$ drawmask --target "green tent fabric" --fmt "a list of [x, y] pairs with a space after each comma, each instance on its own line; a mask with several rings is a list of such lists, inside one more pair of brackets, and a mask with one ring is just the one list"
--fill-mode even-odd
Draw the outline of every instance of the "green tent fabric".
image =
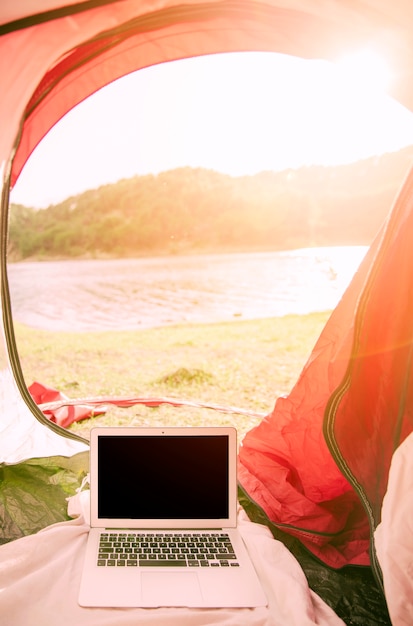
[[2, 522], [0, 533], [0, 543], [4, 543], [36, 532], [52, 524], [69, 519], [67, 511], [67, 498], [74, 495], [87, 475], [89, 468], [89, 457], [88, 452], [82, 452], [69, 457], [58, 456], [33, 459], [14, 464], [0, 464], [0, 518]]

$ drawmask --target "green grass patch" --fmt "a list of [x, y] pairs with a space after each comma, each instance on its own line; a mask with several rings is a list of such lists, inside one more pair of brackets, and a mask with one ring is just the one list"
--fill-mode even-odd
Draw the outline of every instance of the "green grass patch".
[[201, 384], [210, 384], [214, 382], [214, 376], [211, 374], [201, 369], [196, 368], [188, 369], [184, 367], [181, 367], [171, 373], [161, 377], [157, 382], [158, 384], [165, 385], [173, 389], [195, 384], [196, 385]]
[[[175, 326], [133, 331], [81, 332], [56, 332], [35, 330], [19, 324], [14, 327], [23, 373], [28, 387], [34, 380], [58, 389], [71, 398], [107, 395], [128, 395], [150, 397], [166, 397], [236, 407], [253, 412], [267, 413], [272, 410], [276, 398], [290, 392], [330, 314], [326, 312], [249, 321]], [[158, 408], [136, 405], [128, 409], [112, 408], [103, 416], [75, 424], [71, 428], [86, 436], [92, 425], [144, 425], [149, 426], [231, 424], [237, 427], [241, 435], [259, 421], [257, 418], [196, 408], [163, 405]]]

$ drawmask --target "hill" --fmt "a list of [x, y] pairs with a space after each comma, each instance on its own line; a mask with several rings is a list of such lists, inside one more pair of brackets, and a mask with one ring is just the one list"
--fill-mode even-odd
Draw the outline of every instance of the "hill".
[[370, 244], [390, 209], [400, 186], [413, 160], [413, 146], [395, 153], [390, 153], [351, 164], [333, 167], [313, 166], [279, 172], [263, 172], [253, 176], [233, 177], [210, 170], [182, 168], [154, 175], [138, 176], [88, 191], [42, 210], [11, 204], [9, 231], [9, 259], [111, 256], [117, 257], [209, 251], [290, 249], [309, 246]]

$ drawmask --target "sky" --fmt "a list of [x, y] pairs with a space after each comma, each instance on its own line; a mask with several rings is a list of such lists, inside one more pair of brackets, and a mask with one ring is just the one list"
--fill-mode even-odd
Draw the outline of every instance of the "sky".
[[266, 170], [277, 171], [314, 164], [332, 165], [351, 162], [374, 155], [397, 150], [413, 143], [413, 115], [381, 91], [380, 81], [386, 77], [391, 81], [391, 72], [372, 55], [366, 54], [334, 64], [323, 61], [309, 61], [272, 53], [244, 53], [194, 58], [155, 66], [124, 77], [101, 90], [76, 107], [54, 126], [32, 154], [11, 194], [11, 202], [39, 208], [43, 208], [89, 189], [137, 175], [153, 174], [183, 166], [202, 167], [237, 176], [252, 174]]

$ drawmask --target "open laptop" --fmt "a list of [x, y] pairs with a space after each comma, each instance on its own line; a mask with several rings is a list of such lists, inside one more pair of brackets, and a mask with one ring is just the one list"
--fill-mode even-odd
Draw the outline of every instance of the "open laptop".
[[227, 427], [143, 428], [96, 428], [91, 431], [90, 471], [91, 525], [86, 551], [79, 596], [79, 605], [89, 607], [246, 607], [265, 606], [267, 601], [245, 546], [237, 529], [236, 429]]

